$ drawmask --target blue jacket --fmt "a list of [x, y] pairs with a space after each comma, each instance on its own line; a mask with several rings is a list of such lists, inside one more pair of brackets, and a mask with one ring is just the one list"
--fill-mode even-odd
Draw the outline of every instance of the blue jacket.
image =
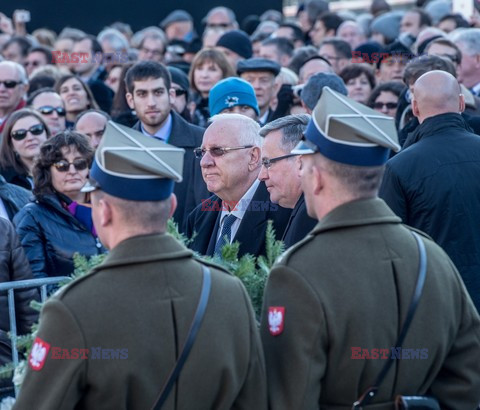
[[14, 218], [14, 223], [21, 242], [31, 266], [34, 278], [57, 276], [67, 276], [72, 274], [74, 270], [73, 259], [74, 252], [87, 256], [91, 256], [102, 253], [105, 251], [98, 239], [78, 220], [62, 206], [57, 196], [53, 195], [45, 195], [24, 207]]

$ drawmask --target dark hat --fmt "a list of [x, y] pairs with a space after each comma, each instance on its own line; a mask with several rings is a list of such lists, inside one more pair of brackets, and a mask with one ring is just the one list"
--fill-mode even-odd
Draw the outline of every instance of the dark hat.
[[353, 53], [354, 58], [358, 56], [362, 62], [372, 63], [370, 62], [377, 62], [382, 52], [384, 52], [384, 47], [378, 43], [373, 41], [372, 41], [361, 44], [356, 48]]
[[237, 65], [237, 71], [238, 75], [239, 75], [245, 72], [254, 71], [265, 71], [270, 72], [276, 76], [278, 75], [281, 69], [280, 65], [274, 61], [263, 58], [250, 58], [250, 59], [239, 61]]
[[186, 21], [190, 21], [194, 22], [192, 17], [187, 11], [179, 9], [177, 9], [168, 14], [167, 17], [162, 20], [159, 24], [161, 28], [165, 30], [169, 25], [176, 22]]
[[414, 58], [415, 54], [407, 47], [399, 41], [395, 41], [386, 47], [385, 48], [382, 54], [382, 58], [379, 59], [377, 63], [377, 68], [379, 68], [382, 62], [389, 57], [397, 58], [398, 59], [402, 59], [405, 63]]
[[130, 128], [109, 121], [100, 144], [96, 151], [92, 167], [90, 172], [91, 182], [83, 188], [81, 192], [90, 192], [96, 189], [100, 189], [113, 196], [124, 199], [138, 201], [156, 201], [163, 200], [169, 197], [173, 191], [174, 183], [182, 181], [183, 158], [185, 150], [165, 143], [156, 138], [150, 137]]
[[252, 46], [250, 39], [246, 33], [240, 30], [233, 30], [225, 33], [218, 39], [216, 46], [224, 47], [234, 52], [242, 57], [247, 59], [251, 57], [253, 53]]
[[170, 73], [172, 80], [172, 82], [179, 85], [183, 90], [188, 91], [190, 87], [189, 82], [188, 76], [180, 69], [176, 67], [170, 66], [166, 67]]
[[348, 91], [342, 79], [334, 73], [317, 73], [309, 78], [309, 79], [302, 89], [300, 95], [301, 99], [309, 109], [313, 110], [321, 97], [323, 88], [328, 87], [344, 95], [348, 95]]
[[394, 119], [381, 114], [325, 86], [321, 97], [313, 112], [302, 141], [292, 150], [292, 154], [306, 155], [320, 153], [332, 161], [355, 166], [380, 166], [386, 163], [390, 155], [390, 150], [400, 151]]
[[242, 79], [234, 77], [230, 77], [219, 82], [210, 90], [209, 97], [209, 110], [211, 116], [218, 114], [225, 109], [228, 108], [241, 105], [245, 105], [251, 107], [259, 116], [259, 109], [254, 89], [250, 83]]
[[397, 38], [400, 33], [400, 26], [401, 20], [403, 16], [403, 12], [393, 11], [395, 12], [387, 12], [375, 18], [372, 22], [370, 28], [371, 32], [377, 32], [383, 35], [388, 42], [392, 41]]

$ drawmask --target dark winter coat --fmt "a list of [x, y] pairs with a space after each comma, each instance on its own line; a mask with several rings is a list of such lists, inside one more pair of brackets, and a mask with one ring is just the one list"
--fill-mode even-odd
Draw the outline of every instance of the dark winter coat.
[[447, 113], [428, 118], [417, 128], [415, 138], [417, 142], [393, 157], [387, 164], [380, 195], [405, 224], [415, 227], [427, 233], [446, 251], [457, 267], [478, 310], [480, 309], [480, 137], [470, 132], [468, 127], [461, 115], [454, 113]]
[[[28, 261], [12, 224], [4, 218], [0, 218], [0, 283], [15, 281], [32, 279], [32, 274]], [[38, 296], [37, 290], [24, 290], [22, 291], [15, 291], [15, 306], [17, 333], [22, 334], [28, 333], [32, 324], [36, 320], [38, 315], [29, 305], [31, 300]], [[7, 291], [0, 293], [0, 366], [12, 361], [11, 353], [10, 340], [7, 334], [10, 330], [10, 326], [8, 306], [8, 296]]]
[[14, 221], [20, 240], [31, 266], [33, 275], [36, 278], [71, 275], [74, 271], [73, 258], [74, 253], [89, 256], [96, 255], [105, 251], [98, 239], [77, 219], [64, 208], [56, 195], [45, 195], [28, 204], [15, 216]]
[[13, 184], [7, 183], [5, 179], [0, 175], [0, 198], [4, 205], [8, 215], [9, 219], [12, 220], [15, 214], [27, 204], [32, 196], [31, 192], [25, 189]]

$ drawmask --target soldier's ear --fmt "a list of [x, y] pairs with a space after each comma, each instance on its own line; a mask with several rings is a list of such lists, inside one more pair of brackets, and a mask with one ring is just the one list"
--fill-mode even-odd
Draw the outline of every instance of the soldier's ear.
[[177, 207], [178, 202], [177, 199], [176, 195], [173, 192], [170, 197], [170, 201], [171, 205], [169, 217], [170, 218], [172, 217]]
[[319, 195], [322, 190], [323, 190], [325, 183], [325, 179], [323, 173], [324, 172], [320, 167], [314, 166], [312, 168], [312, 174], [311, 174], [313, 185], [313, 191], [314, 195]]
[[112, 218], [113, 213], [111, 204], [105, 198], [101, 198], [98, 202], [99, 214], [99, 220], [101, 227], [105, 227], [111, 224]]

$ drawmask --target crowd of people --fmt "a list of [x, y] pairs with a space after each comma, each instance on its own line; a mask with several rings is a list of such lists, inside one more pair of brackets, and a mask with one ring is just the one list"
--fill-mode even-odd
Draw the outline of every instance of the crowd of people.
[[[476, 1], [472, 17], [455, 14], [446, 0], [419, 0], [405, 10], [393, 10], [385, 0], [373, 0], [367, 12], [331, 11], [325, 0], [307, 0], [290, 18], [273, 9], [238, 22], [232, 9], [221, 6], [210, 9], [202, 21], [203, 33], [198, 33], [192, 17], [186, 10], [174, 10], [157, 24], [134, 33], [127, 22], [114, 22], [97, 34], [66, 26], [59, 34], [45, 27], [28, 33], [24, 10], [16, 10], [11, 19], [0, 12], [0, 230], [0, 271], [2, 282], [72, 275], [74, 255], [109, 254], [92, 279], [86, 279], [53, 298], [46, 307], [17, 408], [103, 408], [151, 407], [182, 350], [202, 285], [201, 273], [212, 280], [211, 299], [195, 349], [167, 402], [174, 408], [266, 408], [281, 409], [350, 408], [355, 400], [368, 408], [368, 401], [390, 410], [396, 395], [432, 395], [444, 409], [474, 409], [480, 402], [480, 341], [480, 188], [480, 5]], [[269, 274], [259, 331], [243, 287], [216, 265], [201, 265], [191, 252], [220, 259], [224, 244], [239, 242], [238, 256], [267, 254], [265, 238], [269, 221], [287, 250]], [[395, 347], [398, 332], [407, 321], [408, 347], [427, 349], [429, 360], [397, 364], [387, 376], [378, 395], [364, 393], [383, 369], [377, 361], [350, 360], [355, 345], [368, 350]], [[94, 363], [90, 372], [83, 361], [50, 361], [50, 345], [72, 349], [95, 346], [128, 348], [130, 364]], [[414, 323], [408, 323], [411, 296], [418, 275], [417, 240], [426, 246], [427, 277]], [[18, 330], [23, 333], [36, 318], [27, 301], [38, 297], [35, 290], [16, 293]], [[170, 216], [187, 239], [188, 250], [163, 234]], [[9, 361], [8, 321], [1, 319], [1, 365]], [[141, 352], [159, 342], [168, 359], [158, 354], [148, 367]], [[118, 301], [136, 299], [143, 305], [118, 309]], [[109, 392], [127, 382], [121, 394], [109, 398]], [[53, 387], [46, 386], [60, 374], [69, 374]], [[0, 311], [7, 312], [7, 298], [0, 297]], [[1, 394], [9, 394], [12, 384], [4, 382]], [[131, 335], [145, 336], [142, 348]], [[157, 288], [156, 268], [164, 272]], [[157, 318], [169, 318], [156, 329]], [[227, 323], [238, 320], [238, 329]]]

